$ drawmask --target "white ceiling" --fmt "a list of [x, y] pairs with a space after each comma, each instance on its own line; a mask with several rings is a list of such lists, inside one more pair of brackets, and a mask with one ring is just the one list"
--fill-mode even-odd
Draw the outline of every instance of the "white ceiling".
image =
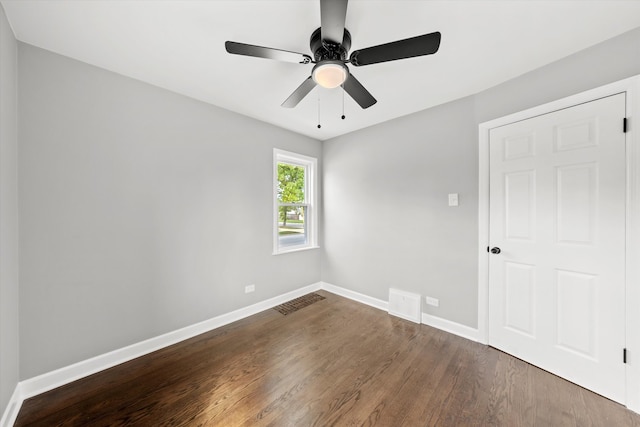
[[[286, 109], [279, 106], [311, 72], [311, 66], [226, 54], [224, 42], [229, 40], [310, 54], [309, 37], [320, 24], [319, 0], [259, 1], [240, 0], [176, 1], [137, 0], [0, 0], [16, 36], [21, 41], [125, 75], [318, 139], [323, 140], [473, 94], [632, 29], [640, 26], [640, 0], [493, 0], [428, 1], [412, 0], [350, 0], [345, 25], [352, 35], [352, 50], [436, 31], [443, 33], [440, 51], [434, 55], [361, 67], [350, 67], [351, 71], [379, 102], [364, 111], [346, 95], [345, 100], [346, 120], [342, 120], [342, 90], [316, 88], [294, 109]], [[319, 101], [322, 128], [317, 130]]]

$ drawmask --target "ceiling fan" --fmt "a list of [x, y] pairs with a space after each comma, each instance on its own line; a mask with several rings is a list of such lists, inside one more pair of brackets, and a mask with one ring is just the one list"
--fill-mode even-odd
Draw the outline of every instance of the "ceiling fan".
[[377, 101], [349, 71], [347, 65], [362, 66], [437, 53], [442, 35], [436, 32], [353, 51], [347, 59], [347, 54], [351, 46], [351, 35], [345, 27], [345, 23], [348, 0], [320, 0], [321, 16], [321, 27], [313, 32], [310, 39], [310, 46], [314, 56], [284, 50], [229, 41], [224, 42], [227, 53], [305, 64], [315, 64], [309, 77], [282, 103], [282, 107], [293, 108], [317, 85], [327, 88], [334, 88], [340, 86], [364, 109], [374, 105]]

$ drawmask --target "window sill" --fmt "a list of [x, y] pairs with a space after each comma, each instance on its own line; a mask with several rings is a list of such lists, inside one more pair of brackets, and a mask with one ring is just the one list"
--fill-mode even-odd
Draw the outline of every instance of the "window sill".
[[313, 245], [315, 246], [294, 247], [290, 249], [285, 249], [275, 252], [272, 253], [272, 255], [280, 255], [289, 253], [298, 252], [315, 249], [319, 249], [321, 247], [317, 245]]

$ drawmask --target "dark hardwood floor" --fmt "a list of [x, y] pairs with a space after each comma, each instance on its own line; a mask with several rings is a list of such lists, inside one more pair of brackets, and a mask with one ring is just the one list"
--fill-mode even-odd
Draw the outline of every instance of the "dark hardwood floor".
[[326, 298], [287, 316], [269, 310], [24, 401], [16, 426], [369, 426], [640, 426], [640, 416], [613, 402], [492, 348], [426, 326], [403, 321], [378, 310], [320, 290]]

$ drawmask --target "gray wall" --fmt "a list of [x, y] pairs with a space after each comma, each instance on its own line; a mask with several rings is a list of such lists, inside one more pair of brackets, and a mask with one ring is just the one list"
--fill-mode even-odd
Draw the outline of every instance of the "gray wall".
[[[321, 158], [322, 143], [71, 59], [19, 43], [19, 100], [20, 318], [21, 380], [246, 306], [320, 280], [321, 254], [318, 249], [276, 256], [272, 256], [272, 152], [275, 147]], [[245, 285], [256, 284], [256, 293], [244, 294]]]
[[[474, 107], [473, 98], [466, 98], [435, 108], [365, 129], [325, 143], [323, 156], [325, 241], [324, 250], [323, 281], [387, 301], [389, 286], [440, 298], [439, 315], [466, 324], [472, 324], [477, 316], [476, 263], [477, 221], [477, 154], [473, 154], [473, 143], [477, 138], [477, 130], [473, 121]], [[448, 193], [459, 193], [459, 207], [448, 207]]]
[[[477, 327], [477, 260], [478, 124], [496, 118], [640, 73], [640, 28], [632, 31], [470, 97], [327, 141], [324, 146], [324, 216], [323, 281], [386, 300], [389, 286], [438, 298], [441, 305], [437, 308], [423, 305], [423, 311], [471, 327]], [[447, 193], [460, 193], [460, 206], [456, 208], [447, 206]]]
[[17, 45], [3, 9], [0, 4], [0, 414], [3, 413], [18, 381], [19, 373], [18, 317], [19, 313], [18, 265], [18, 194], [17, 167], [18, 161], [17, 124]]
[[476, 97], [476, 122], [481, 123], [574, 94], [639, 74], [640, 74], [640, 28], [638, 28], [565, 58], [480, 93]]

